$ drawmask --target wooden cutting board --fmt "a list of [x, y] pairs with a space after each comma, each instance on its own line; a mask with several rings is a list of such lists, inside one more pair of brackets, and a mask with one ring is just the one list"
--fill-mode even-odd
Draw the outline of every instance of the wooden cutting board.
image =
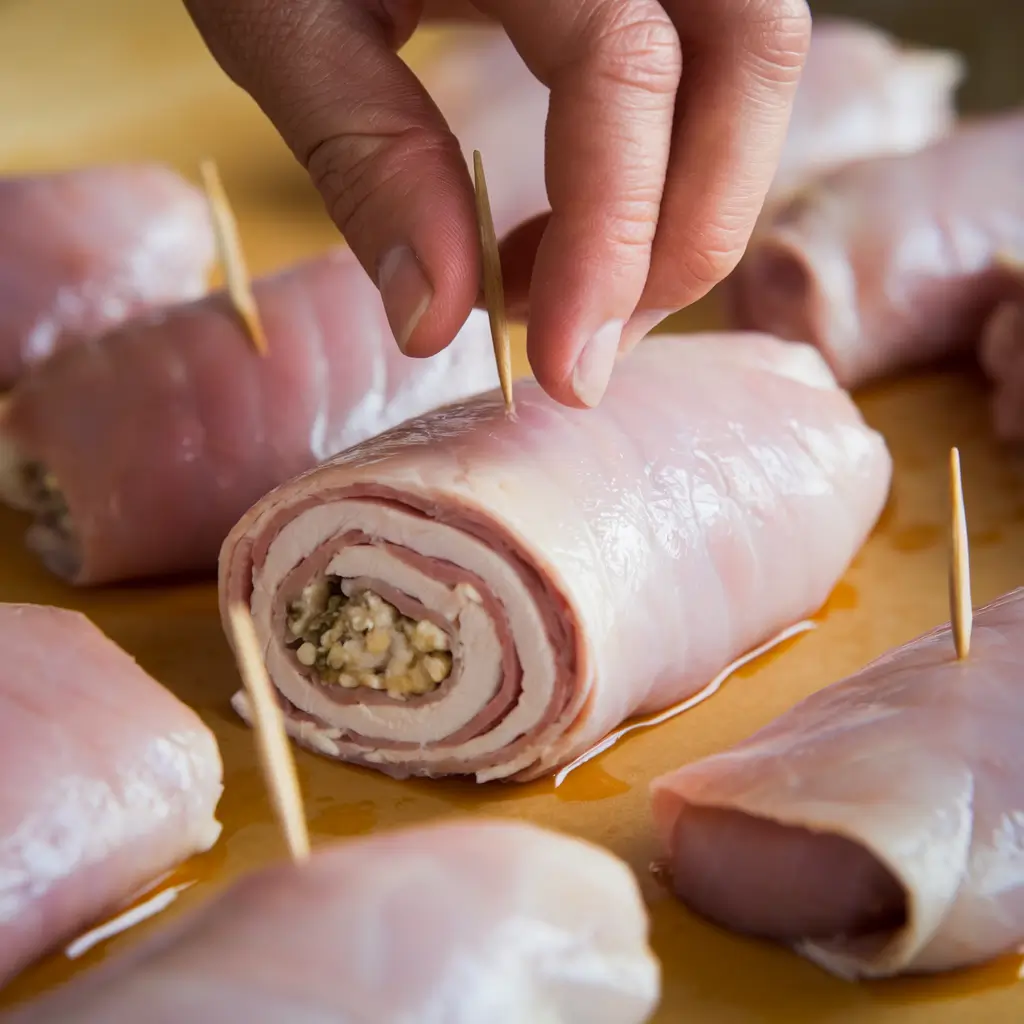
[[[888, 438], [897, 464], [893, 494], [882, 522], [819, 617], [820, 628], [738, 674], [715, 699], [659, 729], [635, 736], [573, 775], [556, 793], [549, 782], [514, 787], [418, 782], [402, 783], [298, 753], [299, 768], [315, 843], [461, 814], [523, 817], [604, 844], [634, 865], [652, 906], [655, 947], [664, 964], [665, 998], [657, 1022], [714, 1021], [718, 1024], [890, 1024], [948, 1024], [1020, 1021], [1024, 1007], [1017, 958], [949, 977], [854, 986], [837, 981], [787, 952], [727, 935], [694, 919], [666, 895], [647, 870], [655, 854], [645, 784], [656, 775], [740, 739], [813, 690], [860, 667], [878, 653], [946, 619], [946, 454], [953, 443], [962, 450], [978, 604], [1024, 582], [1024, 465], [998, 450], [989, 437], [984, 384], [968, 371], [935, 373], [875, 390], [861, 399], [865, 414]], [[207, 55], [177, 0], [9, 0], [0, 3], [0, 171], [31, 171], [123, 159], [160, 158], [191, 176], [204, 155], [217, 158], [238, 212], [251, 265], [257, 273], [321, 251], [337, 239], [305, 177], [251, 102], [230, 84]], [[0, 599], [51, 603], [80, 609], [139, 659], [150, 672], [200, 711], [219, 737], [226, 767], [226, 791], [220, 810], [225, 834], [214, 850], [183, 865], [170, 882], [196, 882], [167, 913], [71, 961], [59, 952], [15, 980], [0, 997], [0, 1007], [30, 997], [123, 950], [168, 918], [207, 899], [238, 874], [284, 855], [261, 784], [251, 734], [235, 720], [227, 701], [239, 682], [220, 629], [213, 584], [76, 592], [50, 578], [21, 548], [24, 518], [4, 512], [0, 516]], [[681, 330], [715, 323], [714, 301], [678, 319]], [[412, 62], [430, 46], [429, 36], [413, 45]], [[526, 368], [519, 338], [516, 367]]]

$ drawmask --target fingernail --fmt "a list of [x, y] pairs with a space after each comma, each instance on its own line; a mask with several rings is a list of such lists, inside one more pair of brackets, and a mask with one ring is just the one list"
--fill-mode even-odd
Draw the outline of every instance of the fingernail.
[[607, 388], [615, 363], [625, 321], [614, 320], [606, 323], [598, 329], [585, 345], [578, 358], [573, 372], [572, 387], [577, 398], [587, 406], [593, 408], [599, 404]]
[[621, 345], [621, 355], [626, 355], [655, 328], [677, 311], [673, 310], [643, 310], [634, 314], [628, 322], [624, 330]]
[[409, 247], [402, 245], [389, 250], [378, 263], [378, 285], [389, 324], [400, 349], [404, 352], [410, 338], [433, 300], [433, 290], [415, 254]]

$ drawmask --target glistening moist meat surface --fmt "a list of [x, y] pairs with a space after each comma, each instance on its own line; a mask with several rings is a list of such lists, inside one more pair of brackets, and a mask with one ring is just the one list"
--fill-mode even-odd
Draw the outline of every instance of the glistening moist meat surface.
[[222, 790], [222, 763], [215, 738], [198, 716], [159, 684], [79, 612], [34, 605], [0, 604], [0, 747], [5, 765], [0, 793], [0, 984], [56, 943], [93, 924], [163, 872], [215, 843], [221, 829], [214, 815]]
[[173, 934], [156, 934], [98, 973], [88, 974], [5, 1017], [5, 1024], [121, 1024], [144, 1021], [267, 1024], [636, 1024], [650, 1020], [660, 996], [660, 968], [650, 947], [648, 918], [637, 882], [629, 867], [604, 849], [526, 823], [475, 819], [396, 830], [318, 847], [306, 864], [278, 864], [242, 880], [175, 924]]
[[850, 164], [816, 181], [763, 218], [727, 287], [733, 325], [817, 345], [844, 387], [857, 387], [881, 376], [914, 367], [975, 344], [984, 323], [1006, 291], [1005, 260], [1024, 255], [1024, 110], [968, 122], [948, 137], [918, 152]]
[[[630, 715], [661, 709], [690, 695], [735, 657], [819, 608], [871, 528], [887, 495], [891, 467], [887, 451], [813, 350], [754, 334], [652, 338], [619, 365], [607, 396], [597, 411], [567, 410], [548, 399], [532, 381], [516, 385], [517, 417], [509, 420], [496, 391], [414, 419], [278, 487], [246, 513], [224, 543], [219, 564], [222, 609], [235, 600], [249, 604], [293, 737], [326, 755], [373, 766], [392, 775], [472, 775], [478, 780], [539, 777], [568, 762]], [[440, 655], [445, 672], [417, 671], [417, 664]], [[421, 651], [410, 640], [418, 629], [430, 640]]]

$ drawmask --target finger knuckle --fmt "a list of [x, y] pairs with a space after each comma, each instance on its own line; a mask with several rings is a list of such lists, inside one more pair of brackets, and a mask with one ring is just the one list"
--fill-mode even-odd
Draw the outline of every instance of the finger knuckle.
[[405, 177], [418, 178], [424, 165], [436, 162], [439, 155], [447, 158], [449, 149], [458, 150], [458, 144], [452, 135], [415, 127], [410, 127], [389, 134], [341, 133], [324, 139], [312, 148], [305, 161], [308, 173], [323, 197], [332, 219], [343, 232], [360, 229], [365, 221], [379, 215], [383, 195], [391, 195], [395, 181]]
[[601, 73], [619, 85], [661, 96], [676, 94], [682, 72], [682, 48], [679, 35], [671, 19], [660, 3], [643, 0], [633, 0], [625, 3], [605, 6], [591, 24], [588, 42], [592, 52], [598, 54]]
[[742, 250], [726, 238], [719, 238], [687, 247], [681, 260], [682, 278], [690, 283], [690, 288], [693, 292], [703, 294], [725, 279], [735, 268], [739, 260]]

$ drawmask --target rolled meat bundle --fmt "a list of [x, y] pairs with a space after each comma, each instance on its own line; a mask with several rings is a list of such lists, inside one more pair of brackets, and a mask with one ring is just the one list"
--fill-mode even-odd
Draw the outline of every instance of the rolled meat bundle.
[[967, 70], [962, 56], [947, 50], [905, 46], [878, 27], [852, 20], [833, 18], [815, 22], [811, 44], [794, 102], [787, 138], [769, 196], [769, 205], [775, 204], [821, 175], [856, 160], [916, 151], [948, 134], [955, 121], [955, 93]]
[[528, 1024], [641, 1024], [651, 1016], [659, 998], [660, 968], [648, 945], [648, 920], [634, 876], [623, 862], [595, 846], [519, 822], [475, 821], [414, 828], [316, 850], [308, 864], [277, 867], [243, 880], [196, 914], [126, 957], [4, 1018], [6, 1024], [43, 1024], [51, 1021], [104, 1024], [146, 1020], [269, 1023], [335, 1021], [347, 1024]]
[[695, 910], [728, 928], [784, 942], [836, 974], [849, 978], [943, 971], [982, 962], [1024, 944], [1024, 848], [1020, 810], [1024, 796], [1024, 710], [1019, 691], [1024, 661], [1024, 589], [1017, 589], [975, 613], [970, 658], [959, 662], [949, 626], [941, 627], [881, 657], [856, 675], [814, 694], [734, 748], [685, 767], [653, 782], [653, 806], [678, 895]]
[[985, 319], [1000, 296], [1005, 280], [999, 258], [1024, 254], [1024, 113], [1013, 113], [966, 125], [949, 137], [918, 153], [852, 164], [810, 186], [761, 225], [728, 285], [733, 321], [739, 327], [768, 331], [787, 339], [812, 343], [822, 351], [843, 386], [854, 387], [889, 372], [907, 368], [975, 343]]
[[128, 165], [85, 169], [56, 174], [0, 179], [0, 390], [10, 387], [26, 369], [51, 355], [57, 348], [98, 334], [135, 313], [152, 306], [195, 299], [205, 293], [216, 249], [203, 193], [163, 166]]
[[[361, 445], [274, 490], [245, 514], [223, 545], [220, 567], [221, 606], [248, 603], [293, 737], [313, 750], [400, 776], [472, 775], [478, 780], [536, 778], [572, 760], [630, 715], [665, 708], [692, 694], [734, 658], [820, 607], [875, 521], [889, 490], [889, 453], [813, 350], [751, 334], [651, 338], [618, 365], [610, 390], [598, 410], [569, 410], [547, 399], [533, 381], [516, 384], [516, 418], [507, 418], [497, 392], [429, 414]], [[241, 694], [234, 705], [244, 717], [249, 709]]]
[[127, 323], [97, 341], [60, 352], [14, 389], [0, 418], [0, 496], [37, 516], [27, 540], [51, 570], [77, 584], [96, 584], [141, 577], [213, 571], [221, 542], [243, 511], [270, 488], [340, 450], [434, 406], [485, 390], [496, 379], [486, 314], [476, 311], [449, 349], [427, 361], [404, 357], [396, 346], [376, 287], [347, 250], [341, 250], [257, 283], [254, 289], [269, 342], [269, 357], [258, 357], [226, 297], [220, 294]]
[[161, 686], [81, 614], [51, 607], [0, 603], [0, 643], [4, 656], [0, 676], [0, 738], [4, 784], [0, 789], [0, 985], [56, 943], [87, 926], [175, 864], [214, 845], [221, 829], [214, 815], [221, 793], [221, 760], [215, 738], [195, 714]]

